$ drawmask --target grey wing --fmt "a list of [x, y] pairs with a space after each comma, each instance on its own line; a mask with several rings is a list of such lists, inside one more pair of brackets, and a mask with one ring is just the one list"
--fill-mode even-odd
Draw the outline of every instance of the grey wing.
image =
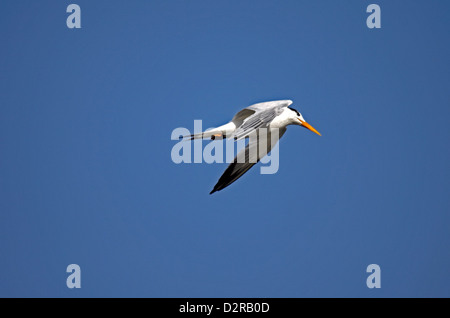
[[244, 108], [235, 115], [231, 121], [232, 122], [234, 123], [236, 127], [240, 127], [245, 120], [256, 112], [257, 111], [252, 109], [246, 108]]
[[268, 108], [263, 110], [259, 110], [255, 112], [255, 113], [244, 120], [241, 126], [237, 127], [235, 131], [232, 136], [234, 139], [238, 140], [246, 137], [256, 129], [261, 128], [267, 128], [275, 117], [281, 114], [283, 107], [277, 107], [273, 108]]
[[249, 143], [245, 149], [241, 150], [224, 172], [214, 187], [210, 194], [223, 189], [231, 184], [238, 179], [265, 156], [268, 152], [269, 153], [286, 131], [286, 127], [278, 130], [278, 138], [272, 138], [273, 130], [268, 130], [263, 133], [257, 133], [257, 138], [250, 139]]
[[[273, 115], [278, 115], [281, 109], [288, 106], [292, 104], [292, 100], [279, 100], [273, 101], [265, 102], [254, 104], [243, 109], [236, 114], [231, 121], [235, 124], [236, 129], [239, 129], [246, 121], [246, 125], [239, 131], [243, 134], [243, 130], [249, 129], [253, 129], [259, 125], [257, 124], [263, 125], [265, 120], [269, 122], [274, 119]], [[257, 113], [259, 113], [258, 116], [251, 117]], [[275, 113], [273, 112], [275, 109]]]
[[293, 102], [290, 100], [276, 100], [278, 101], [273, 101], [265, 102], [254, 104], [246, 108], [249, 109], [257, 111], [270, 109], [274, 108], [278, 108], [278, 107], [282, 108], [290, 106]]

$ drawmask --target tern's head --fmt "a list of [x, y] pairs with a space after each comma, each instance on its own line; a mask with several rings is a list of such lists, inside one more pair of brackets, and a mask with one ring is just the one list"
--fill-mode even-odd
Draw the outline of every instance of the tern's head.
[[321, 136], [321, 134], [314, 128], [308, 123], [305, 120], [300, 112], [295, 109], [288, 107], [291, 112], [291, 118], [293, 122], [293, 124], [299, 125], [308, 129]]

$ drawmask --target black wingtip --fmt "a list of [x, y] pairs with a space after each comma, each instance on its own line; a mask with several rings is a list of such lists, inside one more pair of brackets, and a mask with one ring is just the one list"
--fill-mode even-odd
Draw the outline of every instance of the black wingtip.
[[217, 191], [218, 190], [214, 189], [209, 193], [210, 195]]

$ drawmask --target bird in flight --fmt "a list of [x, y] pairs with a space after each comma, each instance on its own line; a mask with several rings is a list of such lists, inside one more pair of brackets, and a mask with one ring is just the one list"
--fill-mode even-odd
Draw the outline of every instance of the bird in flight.
[[[235, 138], [233, 140], [239, 140], [245, 138], [249, 138], [249, 142], [245, 148], [240, 151], [224, 172], [213, 189], [210, 194], [223, 189], [231, 184], [239, 178], [264, 157], [268, 153], [269, 153], [286, 131], [288, 125], [300, 125], [312, 131], [320, 136], [320, 133], [308, 123], [298, 111], [289, 107], [293, 102], [290, 100], [278, 100], [259, 103], [247, 107], [238, 112], [229, 123], [200, 133], [188, 136], [184, 136], [184, 140], [201, 139]], [[279, 137], [272, 139], [272, 135]], [[276, 129], [278, 134], [273, 134]]]

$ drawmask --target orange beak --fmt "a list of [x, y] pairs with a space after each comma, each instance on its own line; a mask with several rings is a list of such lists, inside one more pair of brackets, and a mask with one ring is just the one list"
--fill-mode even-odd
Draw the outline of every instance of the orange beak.
[[301, 122], [301, 126], [302, 126], [321, 136], [321, 134], [314, 128], [308, 123], [305, 121], [298, 120]]

